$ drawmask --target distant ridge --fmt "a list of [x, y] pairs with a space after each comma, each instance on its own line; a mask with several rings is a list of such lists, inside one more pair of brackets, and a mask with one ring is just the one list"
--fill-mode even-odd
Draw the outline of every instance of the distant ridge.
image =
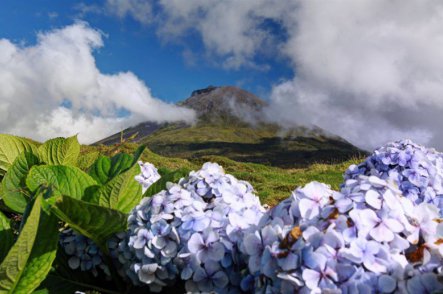
[[197, 116], [197, 123], [192, 126], [181, 123], [168, 123], [160, 124], [149, 122], [142, 123], [100, 141], [95, 144], [113, 145], [123, 140], [146, 144], [151, 150], [162, 155], [192, 159], [197, 159], [212, 155], [220, 155], [239, 161], [254, 162], [286, 168], [304, 167], [314, 162], [340, 162], [366, 153], [338, 136], [329, 134], [319, 128], [308, 128], [302, 126], [283, 131], [278, 125], [266, 122], [262, 110], [268, 104], [255, 95], [238, 87], [231, 86], [209, 87], [192, 91], [191, 96], [176, 104], [196, 110]]

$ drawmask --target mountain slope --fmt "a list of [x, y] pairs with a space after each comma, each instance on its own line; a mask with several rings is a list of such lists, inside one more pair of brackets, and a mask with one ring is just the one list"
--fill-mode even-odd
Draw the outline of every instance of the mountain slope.
[[237, 161], [252, 162], [287, 168], [302, 167], [309, 165], [315, 162], [341, 162], [365, 153], [339, 137], [328, 134], [319, 128], [309, 129], [305, 127], [299, 127], [288, 130], [283, 130], [277, 125], [266, 122], [263, 118], [262, 109], [266, 106], [266, 102], [248, 92], [236, 87], [210, 87], [194, 91], [191, 97], [177, 104], [195, 110], [198, 116], [197, 123], [191, 126], [180, 123], [158, 124], [146, 122], [125, 130], [120, 134], [116, 134], [97, 143], [108, 145], [118, 143], [122, 139], [145, 144], [153, 151], [162, 155], [196, 160], [205, 156], [224, 156]]

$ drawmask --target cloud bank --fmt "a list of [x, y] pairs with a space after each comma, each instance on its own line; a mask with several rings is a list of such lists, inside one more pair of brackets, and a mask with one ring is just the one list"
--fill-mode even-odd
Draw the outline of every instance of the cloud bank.
[[39, 34], [36, 45], [22, 46], [5, 39], [0, 39], [0, 130], [4, 133], [11, 133], [36, 139], [43, 140], [56, 136], [68, 136], [78, 133], [81, 143], [91, 143], [119, 131], [124, 128], [146, 120], [160, 122], [180, 120], [190, 122], [194, 120], [194, 113], [190, 110], [166, 103], [152, 96], [149, 88], [131, 72], [122, 72], [114, 74], [104, 74], [97, 68], [93, 52], [104, 45], [101, 33], [84, 23], [77, 23], [73, 25]]
[[[256, 60], [263, 55], [286, 58], [294, 73], [294, 78], [274, 85], [268, 111], [268, 118], [285, 126], [302, 125], [316, 125], [341, 136], [360, 147], [371, 148], [389, 141], [405, 137], [443, 149], [443, 134], [440, 130], [443, 120], [443, 3], [438, 0], [386, 1], [382, 0], [332, 1], [312, 0], [308, 1], [246, 0], [242, 1], [226, 0], [192, 0], [188, 1], [172, 0], [155, 0], [157, 30], [160, 37], [166, 40], [177, 40], [196, 33], [200, 36], [208, 54], [223, 60], [223, 67], [257, 66]], [[147, 1], [153, 8], [154, 1]]]

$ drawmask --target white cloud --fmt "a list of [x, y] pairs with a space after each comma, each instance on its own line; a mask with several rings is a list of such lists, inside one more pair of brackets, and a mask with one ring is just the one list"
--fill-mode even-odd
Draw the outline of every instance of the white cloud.
[[105, 9], [107, 12], [120, 18], [124, 18], [130, 16], [141, 23], [147, 25], [152, 21], [152, 7], [150, 1], [140, 0], [107, 0]]
[[[108, 13], [120, 16], [130, 15], [144, 24], [155, 20], [158, 35], [163, 41], [184, 41], [189, 34], [195, 32], [199, 33], [210, 57], [215, 57], [222, 60], [221, 65], [232, 70], [244, 66], [266, 69], [266, 65], [255, 63], [253, 59], [257, 53], [274, 54], [276, 50], [272, 45], [275, 41], [275, 36], [269, 33], [269, 28], [263, 25], [264, 21], [272, 19], [279, 19], [282, 15], [295, 8], [296, 1], [262, 0], [220, 0], [166, 0], [152, 1], [130, 0], [124, 1], [106, 0], [105, 9]], [[136, 7], [142, 4], [150, 7], [147, 13], [142, 13], [143, 9], [128, 9], [128, 7]], [[158, 4], [153, 18], [153, 2]]]
[[[102, 34], [83, 23], [78, 23], [67, 27], [39, 34], [37, 44], [29, 46], [19, 46], [6, 39], [0, 39], [0, 131], [43, 140], [55, 136], [66, 136], [79, 133], [79, 139], [85, 143], [91, 143], [136, 123], [147, 120], [159, 122], [183, 120], [189, 122], [195, 118], [192, 111], [169, 104], [152, 97], [149, 88], [131, 72], [123, 72], [115, 74], [103, 74], [96, 66], [93, 51], [103, 45]], [[70, 107], [66, 107], [65, 101], [69, 101]], [[122, 115], [123, 110], [130, 115]]]
[[443, 136], [438, 127], [443, 124], [443, 116], [439, 115], [443, 108], [443, 37], [443, 3], [439, 1], [385, 1], [381, 0], [337, 1], [322, 1], [314, 0], [301, 2], [294, 16], [297, 26], [288, 29], [290, 37], [284, 46], [284, 53], [291, 58], [297, 73], [293, 80], [275, 87], [272, 97], [272, 112], [283, 116], [287, 121], [304, 124], [315, 124], [338, 134], [363, 147], [373, 147], [394, 139], [409, 137], [422, 143], [443, 147]]

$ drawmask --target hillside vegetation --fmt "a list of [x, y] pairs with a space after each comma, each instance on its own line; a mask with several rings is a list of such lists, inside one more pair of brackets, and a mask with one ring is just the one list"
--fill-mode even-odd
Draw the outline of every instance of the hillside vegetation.
[[[147, 148], [140, 159], [153, 163], [157, 168], [172, 170], [183, 168], [189, 170], [196, 170], [200, 168], [203, 163], [209, 161], [218, 163], [229, 173], [240, 179], [249, 181], [255, 189], [262, 202], [271, 205], [275, 205], [281, 200], [288, 197], [297, 186], [301, 186], [311, 181], [319, 181], [329, 184], [334, 189], [338, 189], [343, 180], [343, 173], [350, 164], [361, 162], [362, 158], [355, 158], [341, 163], [333, 164], [315, 163], [305, 168], [289, 169], [285, 169], [253, 163], [238, 162], [222, 156], [204, 156], [192, 160], [162, 156], [155, 153]], [[120, 152], [133, 153], [139, 145], [131, 142], [110, 146], [101, 145], [97, 146], [82, 146], [81, 154], [86, 166], [88, 160], [92, 163], [99, 154], [112, 155]]]

